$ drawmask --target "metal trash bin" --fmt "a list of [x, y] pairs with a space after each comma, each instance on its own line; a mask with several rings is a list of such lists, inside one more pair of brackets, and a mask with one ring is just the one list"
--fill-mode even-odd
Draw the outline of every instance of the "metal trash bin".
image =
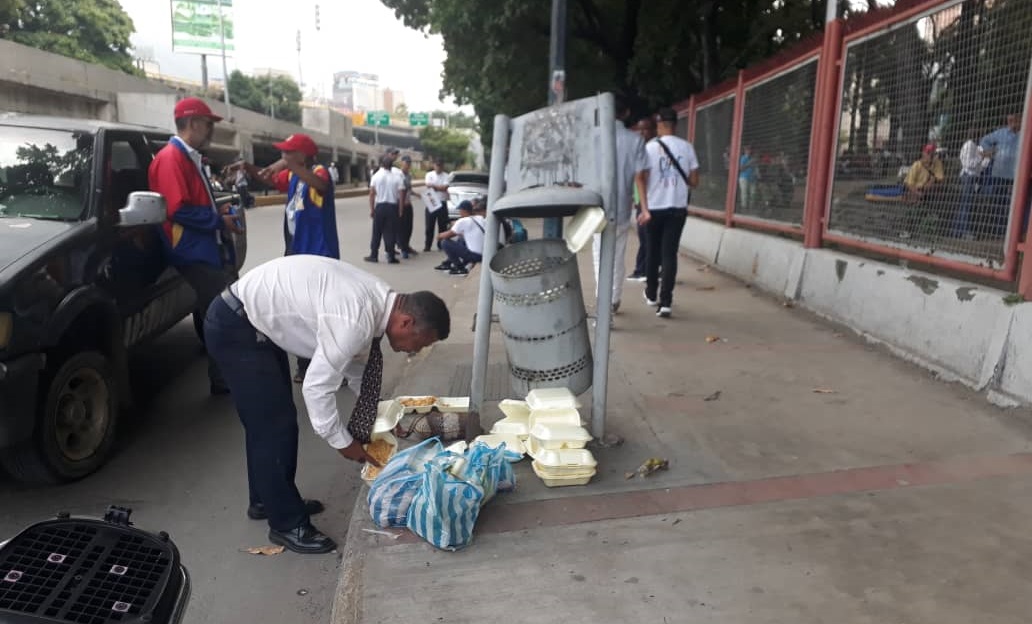
[[593, 362], [577, 260], [564, 241], [556, 239], [543, 239], [512, 244], [498, 251], [489, 262], [496, 309], [505, 341], [513, 392], [522, 397], [535, 388], [564, 387], [579, 395], [592, 385]]

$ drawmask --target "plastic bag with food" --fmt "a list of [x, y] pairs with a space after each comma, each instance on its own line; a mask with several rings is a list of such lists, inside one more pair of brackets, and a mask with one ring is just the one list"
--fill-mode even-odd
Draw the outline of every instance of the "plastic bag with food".
[[408, 528], [435, 547], [446, 550], [456, 550], [466, 546], [471, 542], [474, 528], [484, 496], [484, 491], [479, 478], [465, 479], [452, 473], [449, 469], [460, 457], [441, 455], [426, 464], [417, 490], [411, 501], [407, 522]]
[[379, 475], [370, 486], [367, 502], [372, 520], [381, 528], [402, 527], [406, 525], [409, 506], [414, 495], [420, 484], [425, 463], [444, 452], [442, 444], [436, 439], [430, 439], [398, 453], [381, 469]]

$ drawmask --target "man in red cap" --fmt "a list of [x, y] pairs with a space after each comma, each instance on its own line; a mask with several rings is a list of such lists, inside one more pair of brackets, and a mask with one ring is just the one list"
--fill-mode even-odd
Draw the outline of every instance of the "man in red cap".
[[[195, 310], [203, 316], [211, 302], [225, 287], [228, 281], [225, 266], [232, 249], [228, 242], [228, 234], [240, 232], [227, 204], [221, 209], [217, 208], [211, 185], [203, 166], [201, 150], [210, 145], [214, 130], [214, 123], [223, 119], [214, 114], [206, 103], [198, 98], [185, 98], [177, 103], [174, 109], [176, 134], [154, 158], [149, 169], [149, 187], [164, 197], [167, 207], [167, 217], [162, 229], [166, 252], [170, 261], [196, 292]], [[211, 394], [226, 394], [228, 390], [214, 361], [209, 357], [209, 379]]]

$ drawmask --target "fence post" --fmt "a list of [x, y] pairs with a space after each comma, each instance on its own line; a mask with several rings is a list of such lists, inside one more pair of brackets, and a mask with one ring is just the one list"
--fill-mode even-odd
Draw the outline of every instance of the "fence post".
[[809, 159], [809, 174], [804, 211], [804, 248], [821, 248], [823, 233], [823, 221], [829, 199], [829, 184], [833, 171], [834, 153], [837, 142], [834, 135], [837, 127], [838, 101], [837, 93], [841, 69], [839, 65], [842, 42], [843, 22], [837, 18], [826, 23], [818, 67]]
[[738, 186], [739, 162], [741, 151], [742, 128], [744, 117], [744, 72], [740, 69], [737, 76], [738, 80], [735, 93], [735, 101], [733, 109], [732, 130], [729, 158], [728, 187], [725, 206], [725, 227], [732, 227]]
[[688, 126], [686, 139], [694, 145], [697, 107], [696, 109], [696, 99], [694, 95], [689, 98], [688, 115]]
[[1030, 174], [1032, 170], [1032, 67], [1030, 73], [1026, 89], [1025, 105], [1022, 121], [1016, 177], [1013, 189], [1014, 203], [1012, 214], [1012, 223], [1016, 224], [1011, 229], [1011, 235], [1008, 241], [1008, 254], [1016, 254], [1020, 236], [1024, 232], [1026, 244], [1021, 260], [1018, 284], [1018, 292], [1027, 300], [1032, 300], [1032, 250], [1028, 246], [1032, 241], [1032, 218], [1028, 218], [1028, 223], [1023, 223], [1032, 193]]

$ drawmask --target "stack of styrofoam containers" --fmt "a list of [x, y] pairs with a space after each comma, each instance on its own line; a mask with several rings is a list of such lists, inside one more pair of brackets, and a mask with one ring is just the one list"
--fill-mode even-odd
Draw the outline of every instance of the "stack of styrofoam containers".
[[531, 390], [527, 396], [529, 434], [526, 443], [527, 451], [534, 459], [532, 466], [536, 474], [549, 487], [587, 484], [596, 473], [597, 462], [589, 450], [584, 448], [593, 437], [582, 425], [576, 397], [567, 388], [544, 388]]

